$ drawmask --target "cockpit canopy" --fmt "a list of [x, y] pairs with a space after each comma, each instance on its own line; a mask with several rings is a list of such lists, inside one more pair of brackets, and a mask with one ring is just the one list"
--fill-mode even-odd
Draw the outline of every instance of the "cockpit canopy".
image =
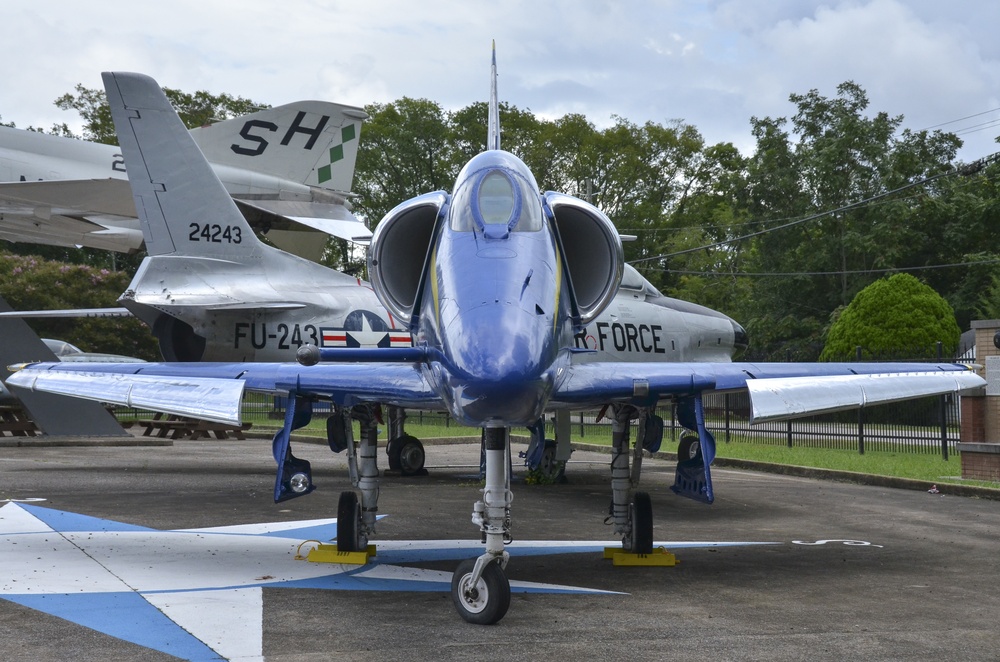
[[543, 219], [541, 199], [535, 179], [524, 163], [509, 153], [497, 150], [481, 153], [471, 160], [460, 173], [450, 203], [450, 225], [454, 231], [478, 231], [492, 238], [503, 238], [510, 232], [536, 232], [542, 229]]

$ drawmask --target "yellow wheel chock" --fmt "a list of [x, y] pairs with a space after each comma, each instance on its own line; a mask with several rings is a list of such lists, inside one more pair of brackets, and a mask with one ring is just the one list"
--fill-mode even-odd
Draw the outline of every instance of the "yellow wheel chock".
[[[366, 565], [371, 558], [376, 556], [376, 545], [370, 543], [364, 551], [339, 551], [337, 544], [322, 543], [311, 539], [300, 544], [295, 557], [296, 560], [305, 560], [316, 563], [330, 563], [348, 565]], [[304, 557], [301, 552], [302, 547], [309, 543], [315, 543], [316, 547], [312, 548]]]
[[626, 551], [619, 547], [605, 547], [604, 552], [604, 558], [612, 560], [614, 566], [645, 567], [673, 567], [680, 562], [674, 554], [661, 547], [654, 548], [650, 554], [639, 554]]

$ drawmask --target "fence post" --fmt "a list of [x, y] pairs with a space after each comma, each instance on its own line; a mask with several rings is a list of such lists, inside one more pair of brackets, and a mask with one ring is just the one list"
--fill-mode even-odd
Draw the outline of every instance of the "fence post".
[[676, 433], [676, 401], [672, 400], [671, 403], [671, 425], [670, 423], [671, 439], [672, 441], [676, 441], [677, 438]]
[[580, 437], [585, 437], [584, 418], [584, 413], [582, 410], [579, 414], [580, 433]]
[[725, 442], [730, 444], [730, 393], [726, 392], [724, 396], [725, 424]]
[[864, 413], [865, 409], [863, 407], [858, 409], [858, 447], [860, 455], [864, 455], [865, 451], [864, 424]]
[[949, 458], [948, 439], [947, 431], [948, 425], [948, 416], [947, 395], [943, 394], [939, 396], [941, 428], [941, 439], [942, 459], [947, 462]]
[[787, 447], [792, 449], [793, 445], [792, 437], [793, 439], [792, 428], [792, 420], [788, 418], [787, 423]]

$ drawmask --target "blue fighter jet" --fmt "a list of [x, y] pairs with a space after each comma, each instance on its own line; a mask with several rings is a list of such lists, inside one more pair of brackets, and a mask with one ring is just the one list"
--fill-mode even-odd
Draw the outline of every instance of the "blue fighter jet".
[[[770, 420], [973, 388], [985, 383], [974, 372], [957, 364], [603, 362], [573, 340], [614, 298], [623, 274], [623, 253], [617, 229], [601, 211], [581, 199], [554, 192], [542, 193], [530, 169], [516, 156], [501, 149], [494, 50], [492, 65], [487, 148], [463, 167], [451, 193], [433, 192], [402, 203], [387, 214], [374, 232], [369, 254], [370, 281], [384, 306], [413, 333], [413, 347], [376, 349], [301, 347], [295, 363], [32, 364], [24, 366], [7, 381], [12, 385], [237, 424], [243, 390], [280, 394], [288, 400], [284, 427], [273, 439], [276, 502], [314, 490], [309, 463], [292, 455], [288, 435], [309, 421], [315, 400], [332, 400], [337, 413], [327, 421], [331, 448], [347, 452], [354, 491], [343, 491], [338, 506], [338, 549], [365, 550], [376, 523], [378, 484], [374, 403], [447, 411], [462, 424], [483, 429], [486, 483], [472, 513], [485, 547], [483, 554], [459, 565], [452, 582], [453, 603], [465, 621], [481, 624], [497, 623], [509, 609], [510, 596], [505, 545], [511, 538], [510, 428], [535, 425], [546, 412], [609, 406], [613, 422], [611, 519], [627, 553], [650, 554], [653, 535], [650, 495], [638, 490], [641, 452], [630, 465], [630, 427], [639, 419], [636, 447], [658, 447], [662, 426], [651, 412], [660, 400], [676, 401], [679, 421], [689, 431], [681, 440], [674, 492], [709, 504], [714, 498], [710, 468], [716, 445], [705, 424], [701, 401], [704, 392], [749, 389], [754, 420]], [[133, 73], [104, 73], [104, 80], [139, 214], [189, 214], [191, 225], [211, 223], [221, 228], [237, 227], [242, 217], [153, 79]], [[238, 241], [238, 232], [219, 232], [219, 242]], [[361, 420], [361, 438], [353, 440], [351, 418]], [[174, 242], [201, 241], [199, 234], [172, 237]], [[185, 164], [184, 168], [158, 167], [166, 161]]]

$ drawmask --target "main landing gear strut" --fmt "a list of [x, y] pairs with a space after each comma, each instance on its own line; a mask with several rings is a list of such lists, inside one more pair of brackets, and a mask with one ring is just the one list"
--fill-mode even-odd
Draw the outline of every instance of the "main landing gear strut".
[[510, 507], [512, 500], [510, 466], [510, 429], [505, 427], [484, 428], [485, 442], [485, 485], [482, 499], [474, 505], [472, 521], [479, 526], [486, 549], [483, 555], [460, 564], [452, 579], [452, 599], [460, 615], [468, 622], [475, 624], [495, 624], [506, 614], [510, 603], [510, 584], [504, 572], [510, 557], [504, 546], [510, 542]]
[[[349, 474], [352, 485], [360, 491], [360, 503], [355, 491], [342, 491], [338, 504], [337, 533], [337, 546], [339, 551], [348, 552], [366, 551], [369, 537], [374, 533], [378, 509], [377, 504], [379, 493], [379, 474], [377, 466], [377, 445], [378, 423], [375, 405], [360, 405], [347, 409], [337, 407], [334, 414], [328, 422], [331, 427], [335, 426], [344, 432]], [[360, 422], [360, 437], [357, 444], [353, 439], [352, 419]]]
[[[643, 449], [657, 450], [662, 437], [662, 422], [647, 408], [640, 409], [631, 405], [615, 404], [612, 408], [612, 499], [611, 511], [606, 522], [614, 525], [614, 533], [621, 536], [624, 550], [636, 554], [647, 555], [653, 552], [653, 528], [651, 499], [648, 493], [637, 490], [641, 472]], [[629, 460], [630, 422], [638, 417], [638, 433], [632, 454], [631, 469]]]

